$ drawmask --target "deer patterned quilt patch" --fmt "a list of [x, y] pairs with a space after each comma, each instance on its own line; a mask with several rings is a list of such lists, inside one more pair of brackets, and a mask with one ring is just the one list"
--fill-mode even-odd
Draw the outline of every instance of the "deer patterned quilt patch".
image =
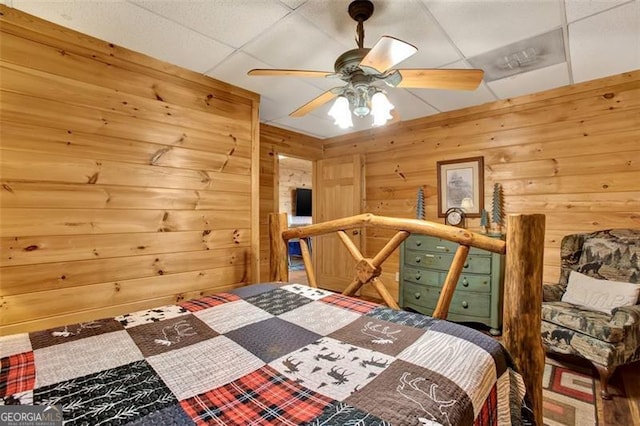
[[0, 338], [2, 404], [42, 404], [59, 406], [67, 424], [226, 424], [279, 424], [388, 426], [396, 424], [439, 425], [508, 423], [530, 424], [530, 411], [525, 407], [522, 381], [501, 345], [479, 332], [465, 327], [413, 313], [398, 311], [353, 298], [299, 285], [259, 284], [220, 294], [126, 315]]

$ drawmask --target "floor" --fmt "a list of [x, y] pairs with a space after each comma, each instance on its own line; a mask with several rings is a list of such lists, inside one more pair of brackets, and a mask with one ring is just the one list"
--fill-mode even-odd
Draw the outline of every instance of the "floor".
[[[632, 364], [620, 367], [616, 371], [610, 381], [609, 390], [613, 397], [608, 401], [597, 398], [596, 403], [598, 414], [599, 426], [640, 426], [640, 361]], [[289, 281], [302, 284], [308, 284], [306, 274], [304, 270], [289, 271]], [[589, 363], [574, 357], [563, 357], [561, 356], [557, 359], [567, 362], [576, 364], [581, 366], [588, 367]], [[596, 371], [592, 369], [592, 373], [596, 380], [597, 385], [596, 392], [599, 396], [600, 389]], [[374, 300], [376, 303], [381, 301]]]

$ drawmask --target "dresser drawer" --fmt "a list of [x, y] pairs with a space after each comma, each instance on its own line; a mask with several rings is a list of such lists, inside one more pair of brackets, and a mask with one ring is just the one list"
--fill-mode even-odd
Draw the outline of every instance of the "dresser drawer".
[[403, 299], [405, 304], [416, 305], [427, 308], [421, 312], [430, 315], [436, 306], [440, 291], [441, 288], [430, 286], [419, 285], [404, 281], [403, 286]]
[[[454, 256], [451, 254], [441, 254], [429, 252], [423, 252], [411, 250], [406, 250], [404, 258], [405, 264], [416, 266], [441, 270], [446, 272], [451, 264]], [[468, 256], [463, 269], [463, 273], [491, 274], [491, 257], [481, 256]]]
[[403, 276], [400, 278], [403, 280], [408, 281], [419, 284], [435, 286], [441, 286], [441, 277], [439, 272], [434, 271], [424, 270], [416, 268], [405, 267], [403, 270]]
[[482, 275], [462, 274], [459, 279], [456, 287], [456, 291], [467, 291], [488, 293], [491, 292], [491, 275]]
[[[405, 241], [406, 248], [411, 250], [428, 251], [454, 254], [460, 244], [435, 237], [413, 234]], [[473, 254], [490, 256], [491, 253], [487, 251], [473, 247], [470, 250], [469, 254]]]
[[[449, 312], [470, 317], [487, 318], [491, 316], [491, 309], [490, 305], [491, 295], [474, 293], [470, 292], [456, 291], [453, 297], [450, 305]], [[431, 316], [437, 304], [441, 291], [439, 287], [422, 286], [407, 282], [405, 282], [403, 288], [403, 299], [405, 304], [415, 305], [426, 308], [424, 312]]]

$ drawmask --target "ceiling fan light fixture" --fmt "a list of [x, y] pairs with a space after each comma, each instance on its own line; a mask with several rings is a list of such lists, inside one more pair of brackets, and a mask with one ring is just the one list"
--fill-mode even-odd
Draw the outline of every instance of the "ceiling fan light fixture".
[[373, 126], [381, 126], [385, 125], [387, 121], [393, 118], [390, 112], [394, 107], [383, 92], [379, 91], [372, 96], [371, 101], [371, 114], [373, 117]]
[[329, 111], [328, 110], [328, 115], [334, 119], [334, 124], [339, 126], [341, 129], [345, 129], [353, 127], [353, 123], [350, 109], [349, 100], [344, 96], [338, 96]]

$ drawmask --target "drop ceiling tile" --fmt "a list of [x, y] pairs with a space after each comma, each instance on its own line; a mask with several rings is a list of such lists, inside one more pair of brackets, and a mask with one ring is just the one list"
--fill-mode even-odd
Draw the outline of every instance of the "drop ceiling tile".
[[635, 1], [579, 21], [569, 25], [569, 41], [574, 82], [581, 82], [636, 69], [640, 69], [640, 19], [640, 1]]
[[316, 87], [310, 85], [300, 78], [280, 77], [248, 76], [246, 72], [253, 68], [269, 68], [266, 64], [242, 52], [236, 52], [212, 70], [206, 72], [209, 76], [258, 93], [284, 105], [290, 112], [314, 98], [320, 95], [323, 91]]
[[402, 121], [404, 121], [427, 116], [439, 113], [439, 111], [428, 104], [422, 99], [411, 92], [410, 90], [398, 88], [393, 89], [389, 88], [387, 91], [388, 98], [394, 106]]
[[332, 71], [335, 60], [344, 50], [340, 44], [310, 24], [303, 18], [295, 14], [291, 14], [257, 38], [246, 45], [243, 50], [258, 59], [276, 68], [297, 69]]
[[592, 0], [588, 1], [582, 0], [565, 0], [565, 6], [567, 21], [570, 23], [582, 18], [587, 17], [630, 1], [631, 0]]
[[310, 135], [322, 139], [339, 135], [343, 131], [333, 124], [333, 123], [330, 119], [326, 119], [310, 114], [299, 118], [285, 117], [269, 122], [269, 124]]
[[452, 40], [463, 53], [467, 57], [476, 55], [510, 43], [552, 30], [561, 26], [561, 0], [483, 1], [422, 0]]
[[186, 1], [164, 0], [132, 0], [137, 4], [162, 16], [230, 46], [238, 48], [257, 36], [291, 11], [277, 1], [233, 0], [194, 0]]
[[544, 68], [516, 75], [488, 83], [488, 85], [495, 94], [501, 99], [505, 99], [543, 91], [570, 84], [568, 68], [567, 63], [561, 63]]
[[[418, 49], [418, 53], [400, 64], [399, 66], [408, 68], [427, 67], [437, 67], [460, 59], [459, 54], [423, 5], [417, 0], [378, 0], [374, 2], [375, 9], [372, 17], [364, 23], [365, 35], [365, 47], [371, 47], [384, 35], [389, 35], [415, 45]], [[344, 50], [356, 48], [355, 35], [356, 23], [348, 14], [349, 0], [331, 1], [331, 7], [327, 7], [327, 0], [309, 0], [298, 10], [301, 14], [329, 36], [339, 41], [343, 45]]]
[[231, 48], [134, 5], [126, 2], [101, 1], [91, 2], [67, 2], [24, 0], [13, 0], [13, 6], [28, 13], [92, 36], [198, 72], [203, 72], [215, 65], [232, 52]]
[[295, 10], [305, 3], [306, 0], [280, 0], [280, 2], [284, 4], [288, 7]]
[[260, 100], [260, 121], [267, 122], [286, 117], [292, 112], [292, 108], [288, 107], [286, 103], [274, 101], [267, 97], [262, 96]]

